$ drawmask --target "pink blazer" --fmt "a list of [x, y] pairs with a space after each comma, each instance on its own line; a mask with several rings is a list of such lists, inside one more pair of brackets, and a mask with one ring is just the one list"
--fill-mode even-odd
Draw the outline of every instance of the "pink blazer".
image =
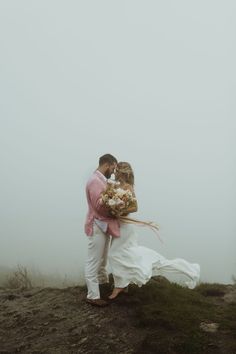
[[120, 237], [120, 226], [118, 220], [109, 216], [107, 210], [103, 205], [101, 199], [101, 194], [106, 188], [107, 183], [99, 171], [96, 170], [88, 181], [86, 187], [86, 193], [88, 206], [88, 210], [85, 223], [85, 232], [87, 236], [93, 235], [93, 226], [95, 218], [99, 220], [103, 221], [107, 223], [107, 234], [116, 237]]

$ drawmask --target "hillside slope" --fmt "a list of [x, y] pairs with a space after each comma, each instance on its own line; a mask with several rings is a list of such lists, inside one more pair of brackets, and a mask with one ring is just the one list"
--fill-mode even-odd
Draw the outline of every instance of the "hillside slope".
[[[141, 288], [130, 286], [128, 294], [123, 294], [107, 307], [103, 308], [96, 308], [84, 302], [86, 291], [84, 287], [70, 287], [62, 289], [54, 288], [34, 288], [25, 290], [0, 288], [0, 353], [97, 353], [190, 353], [236, 353], [236, 287], [232, 285], [210, 284], [202, 284], [192, 291], [171, 283], [162, 278], [154, 278], [145, 286]], [[108, 295], [111, 285], [102, 288], [103, 297]]]

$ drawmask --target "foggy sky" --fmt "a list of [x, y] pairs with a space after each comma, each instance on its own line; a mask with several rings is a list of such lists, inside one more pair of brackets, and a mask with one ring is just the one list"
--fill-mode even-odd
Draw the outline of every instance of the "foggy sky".
[[153, 248], [168, 258], [181, 257], [201, 265], [201, 281], [232, 282], [232, 274], [236, 275], [236, 223], [235, 219], [236, 203], [236, 175], [235, 108], [236, 75], [235, 71], [236, 53], [236, 5], [234, 1], [133, 1], [71, 1], [42, 0], [38, 1], [2, 1], [0, 3], [0, 111], [1, 173], [0, 178], [1, 204], [0, 265], [14, 266], [18, 263], [48, 272], [58, 272], [83, 278], [83, 265], [87, 250], [87, 240], [83, 228], [87, 208], [84, 189], [87, 180], [97, 166], [99, 156], [111, 152], [118, 160], [131, 162], [135, 173], [135, 184], [139, 210], [136, 216], [143, 220], [151, 220], [160, 223], [163, 246], [151, 231], [138, 227], [140, 243]]

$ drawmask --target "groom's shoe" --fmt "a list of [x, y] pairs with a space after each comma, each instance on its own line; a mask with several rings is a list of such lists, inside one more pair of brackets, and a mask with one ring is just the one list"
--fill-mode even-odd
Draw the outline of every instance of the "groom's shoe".
[[94, 306], [100, 307], [104, 307], [108, 305], [108, 302], [104, 300], [100, 299], [92, 299], [86, 298], [86, 302]]

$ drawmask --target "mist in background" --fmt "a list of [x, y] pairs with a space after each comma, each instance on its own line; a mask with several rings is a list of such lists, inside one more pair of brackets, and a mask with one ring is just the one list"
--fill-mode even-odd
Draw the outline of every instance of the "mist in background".
[[201, 281], [230, 283], [236, 272], [236, 141], [235, 137], [236, 125], [236, 74], [235, 70], [236, 54], [236, 4], [234, 0], [193, 2], [185, 1], [71, 1], [46, 0], [36, 1], [2, 1], [0, 3], [0, 145], [1, 164], [0, 185], [1, 200], [0, 227], [0, 266], [13, 266], [21, 264], [46, 274], [53, 273], [66, 275], [83, 282], [83, 269], [87, 251], [87, 238], [84, 233], [84, 222], [87, 209], [85, 194], [86, 181], [97, 167], [99, 157], [107, 152], [115, 155], [118, 160], [131, 162], [135, 173], [135, 184], [139, 207], [137, 218], [159, 222], [164, 245], [160, 243], [155, 234], [144, 228], [137, 228], [140, 243], [154, 249], [169, 259], [178, 257], [201, 264]]

